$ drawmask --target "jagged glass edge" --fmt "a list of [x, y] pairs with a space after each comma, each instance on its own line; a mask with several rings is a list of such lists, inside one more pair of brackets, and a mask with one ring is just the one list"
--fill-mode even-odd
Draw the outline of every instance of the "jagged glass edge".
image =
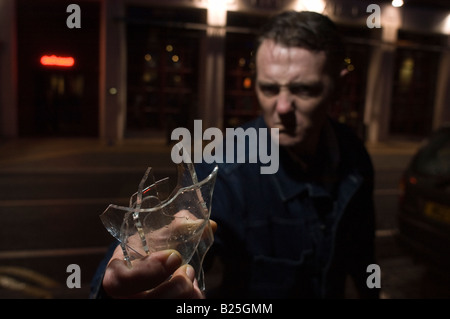
[[[125, 211], [123, 221], [132, 213], [149, 212], [155, 211], [162, 209], [173, 201], [182, 193], [186, 191], [192, 191], [199, 190], [204, 185], [216, 178], [218, 170], [218, 166], [215, 166], [212, 172], [203, 180], [192, 185], [178, 188], [178, 190], [170, 195], [167, 199], [163, 201], [159, 204], [151, 208], [136, 208], [123, 206], [114, 204], [110, 204], [99, 217], [109, 233], [118, 240], [123, 251], [125, 260], [130, 268], [131, 266], [131, 262], [124, 246], [133, 251], [138, 257], [144, 257], [142, 254], [138, 253], [135, 249], [124, 242], [124, 238], [122, 236], [122, 232], [123, 222], [122, 222], [119, 233], [110, 231], [110, 227], [106, 227], [108, 224], [111, 225], [111, 223], [105, 221], [106, 214], [109, 209], [112, 208]], [[206, 204], [203, 198], [199, 198], [203, 207], [207, 210], [207, 216], [205, 216], [205, 223], [210, 219], [210, 207], [206, 207]], [[189, 261], [184, 262], [189, 263], [192, 257], [197, 254], [197, 247], [201, 240], [200, 240], [195, 249], [194, 252]], [[159, 183], [165, 179], [161, 179], [147, 187], [151, 187]], [[196, 180], [197, 176], [192, 176], [191, 164], [189, 168], [192, 178]], [[203, 271], [199, 276], [203, 277]], [[207, 250], [202, 254], [205, 255]], [[203, 260], [202, 256], [201, 260]]]
[[[184, 191], [189, 191], [201, 188], [204, 184], [208, 183], [211, 179], [216, 177], [218, 170], [218, 166], [215, 166], [212, 172], [203, 180], [192, 185], [180, 188], [178, 190], [174, 195], [171, 195], [165, 200], [155, 206], [151, 208], [138, 208], [140, 209], [135, 208], [118, 205], [114, 204], [110, 204], [107, 208], [112, 207], [123, 210], [129, 212], [150, 212], [155, 211], [169, 204]], [[100, 219], [107, 210], [107, 209], [100, 215]], [[157, 182], [148, 187], [150, 187], [158, 183]]]

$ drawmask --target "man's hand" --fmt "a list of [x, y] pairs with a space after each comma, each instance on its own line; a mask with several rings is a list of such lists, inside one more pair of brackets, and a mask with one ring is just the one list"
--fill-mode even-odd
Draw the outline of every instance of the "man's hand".
[[[118, 246], [109, 262], [104, 275], [103, 284], [103, 288], [108, 295], [113, 298], [139, 298], [170, 299], [180, 298], [184, 299], [195, 298], [204, 298], [204, 295], [198, 286], [193, 267], [189, 265], [180, 266], [182, 262], [182, 258], [178, 252], [174, 250], [166, 250], [152, 253], [148, 256], [132, 261], [132, 266], [130, 269], [125, 262], [121, 247]], [[211, 225], [214, 233], [217, 226], [215, 222], [211, 221]]]

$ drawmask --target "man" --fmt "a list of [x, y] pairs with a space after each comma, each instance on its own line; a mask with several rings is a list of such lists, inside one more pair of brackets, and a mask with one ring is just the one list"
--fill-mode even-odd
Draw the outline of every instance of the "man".
[[[271, 175], [260, 174], [261, 163], [220, 163], [212, 203], [212, 219], [218, 223], [214, 246], [206, 256], [219, 258], [223, 271], [223, 280], [215, 290], [206, 292], [207, 297], [260, 298], [344, 298], [347, 279], [351, 278], [361, 298], [378, 298], [378, 291], [367, 287], [367, 267], [375, 262], [374, 249], [373, 169], [370, 159], [361, 142], [351, 130], [329, 119], [326, 112], [337, 96], [343, 71], [344, 52], [340, 38], [333, 23], [323, 15], [311, 12], [284, 12], [274, 17], [263, 29], [258, 41], [256, 53], [256, 91], [263, 115], [243, 128], [279, 128], [279, 170]], [[120, 260], [120, 250], [116, 250], [117, 259], [112, 259], [103, 281], [103, 287], [112, 297], [145, 292], [147, 297], [176, 296], [179, 292], [192, 297], [202, 297], [191, 275], [179, 270], [169, 283], [162, 276], [159, 281], [135, 270], [126, 270]], [[211, 172], [215, 163], [198, 165], [196, 169], [200, 180]], [[134, 281], [140, 281], [140, 286], [129, 291], [120, 288]], [[185, 287], [179, 291], [173, 287], [182, 281]], [[147, 285], [143, 284], [139, 277], [146, 277]], [[159, 260], [155, 264], [158, 269], [163, 269]], [[121, 262], [119, 269], [110, 266]], [[247, 151], [254, 145], [246, 145]]]

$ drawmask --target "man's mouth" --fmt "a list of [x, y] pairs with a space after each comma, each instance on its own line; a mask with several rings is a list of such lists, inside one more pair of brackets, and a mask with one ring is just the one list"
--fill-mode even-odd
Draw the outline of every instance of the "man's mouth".
[[279, 123], [274, 125], [274, 128], [278, 128], [279, 129], [279, 133], [281, 134], [294, 135], [296, 131], [296, 125], [291, 125], [289, 126], [281, 124], [280, 125]]

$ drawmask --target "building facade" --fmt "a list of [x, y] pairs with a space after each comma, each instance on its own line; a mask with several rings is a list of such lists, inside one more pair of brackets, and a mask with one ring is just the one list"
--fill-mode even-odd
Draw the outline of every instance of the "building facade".
[[[330, 0], [326, 1], [282, 0], [92, 0], [66, 1], [35, 0], [0, 0], [0, 137], [7, 138], [35, 136], [82, 136], [97, 137], [113, 143], [134, 137], [169, 136], [175, 127], [190, 127], [195, 119], [203, 119], [203, 127], [234, 127], [258, 115], [259, 110], [254, 93], [254, 35], [267, 17], [281, 10], [311, 10], [324, 13], [336, 22], [343, 33], [347, 46], [347, 80], [341, 99], [330, 111], [331, 116], [352, 126], [364, 140], [374, 142], [395, 138], [422, 138], [450, 120], [450, 4], [432, 5], [433, 1], [413, 2], [397, 8], [387, 1], [370, 1]], [[57, 64], [73, 59], [72, 66]], [[79, 8], [68, 7], [74, 3]]]

